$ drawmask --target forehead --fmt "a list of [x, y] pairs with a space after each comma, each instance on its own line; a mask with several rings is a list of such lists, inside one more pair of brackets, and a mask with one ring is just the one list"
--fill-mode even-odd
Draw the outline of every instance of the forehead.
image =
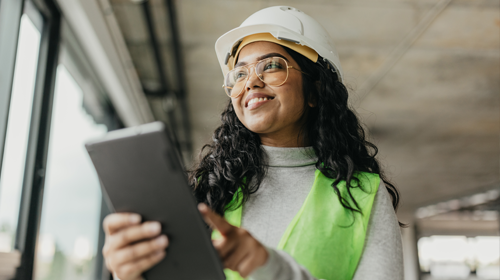
[[290, 62], [291, 58], [285, 49], [279, 45], [271, 42], [261, 41], [257, 41], [259, 42], [254, 42], [247, 45], [242, 48], [238, 56], [237, 62], [242, 62], [251, 63], [257, 61], [260, 56], [270, 53], [278, 53], [286, 57]]

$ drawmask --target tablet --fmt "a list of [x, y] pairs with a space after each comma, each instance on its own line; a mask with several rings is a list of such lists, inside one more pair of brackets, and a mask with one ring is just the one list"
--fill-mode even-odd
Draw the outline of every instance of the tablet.
[[159, 221], [162, 225], [162, 233], [168, 235], [169, 241], [166, 256], [162, 261], [145, 273], [146, 280], [172, 279], [177, 280], [185, 279], [194, 280], [218, 280], [225, 279], [223, 267], [217, 252], [212, 244], [210, 232], [197, 208], [197, 204], [188, 184], [186, 176], [172, 142], [169, 137], [164, 124], [160, 122], [156, 122], [138, 126], [109, 132], [103, 139], [87, 143], [86, 148], [100, 178], [103, 194], [113, 212], [132, 212], [140, 214], [144, 221]]

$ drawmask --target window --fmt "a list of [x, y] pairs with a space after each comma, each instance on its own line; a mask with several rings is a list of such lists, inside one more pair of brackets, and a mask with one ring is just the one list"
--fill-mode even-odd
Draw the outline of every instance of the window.
[[40, 32], [35, 26], [28, 16], [24, 14], [21, 19], [15, 70], [8, 119], [6, 136], [0, 181], [0, 252], [11, 252], [14, 248], [14, 244], [15, 240], [23, 181], [28, 140], [33, 101], [36, 71], [38, 60], [40, 41]]
[[0, 279], [101, 279], [102, 257], [100, 251], [103, 241], [101, 230], [102, 217], [109, 211], [102, 203], [99, 182], [83, 144], [90, 139], [98, 137], [111, 130], [122, 126], [104, 89], [74, 35], [61, 17], [54, 1], [1, 1], [0, 28], [0, 40], [0, 61], [5, 62], [0, 72], [0, 195]]
[[436, 236], [423, 237], [418, 240], [419, 261], [422, 271], [430, 274], [432, 278], [428, 279], [469, 279], [471, 273], [475, 272], [477, 278], [472, 279], [500, 279], [500, 237], [496, 236], [478, 236], [474, 237], [458, 236]]
[[93, 118], [83, 107], [84, 95], [82, 88], [75, 80], [64, 65], [58, 65], [57, 74], [47, 168], [42, 215], [35, 269], [35, 279], [48, 279], [52, 280], [63, 279], [93, 279], [93, 261], [96, 255], [100, 220], [100, 210], [101, 198], [99, 180], [85, 149], [84, 144], [90, 139], [97, 138], [109, 131], [105, 125], [96, 123]]

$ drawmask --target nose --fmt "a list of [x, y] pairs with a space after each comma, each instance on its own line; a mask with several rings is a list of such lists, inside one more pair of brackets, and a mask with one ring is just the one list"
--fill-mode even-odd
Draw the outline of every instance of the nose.
[[245, 87], [247, 91], [251, 90], [253, 88], [260, 88], [264, 87], [265, 84], [264, 83], [258, 76], [255, 70], [256, 69], [255, 66], [254, 66], [249, 69], [249, 76]]

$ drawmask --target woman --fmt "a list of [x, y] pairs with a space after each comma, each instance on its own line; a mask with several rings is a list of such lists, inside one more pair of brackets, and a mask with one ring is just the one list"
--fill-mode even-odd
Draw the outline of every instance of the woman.
[[[203, 148], [200, 162], [190, 173], [190, 180], [202, 214], [215, 231], [213, 243], [223, 261], [228, 279], [346, 279], [403, 279], [401, 241], [395, 210], [399, 202], [398, 190], [385, 179], [376, 158], [377, 148], [365, 139], [364, 131], [355, 115], [348, 107], [348, 93], [342, 82], [342, 70], [328, 33], [321, 28], [317, 22], [300, 11], [290, 7], [272, 7], [260, 11], [251, 16], [239, 27], [223, 35], [216, 43], [217, 54], [225, 76], [224, 88], [230, 99], [221, 117], [221, 124], [215, 131], [212, 142]], [[157, 263], [165, 256], [168, 240], [167, 236], [160, 236], [160, 224], [155, 222], [141, 223], [138, 214], [110, 214], [104, 221], [106, 241], [103, 251], [108, 268], [121, 280], [138, 280], [143, 272]]]

